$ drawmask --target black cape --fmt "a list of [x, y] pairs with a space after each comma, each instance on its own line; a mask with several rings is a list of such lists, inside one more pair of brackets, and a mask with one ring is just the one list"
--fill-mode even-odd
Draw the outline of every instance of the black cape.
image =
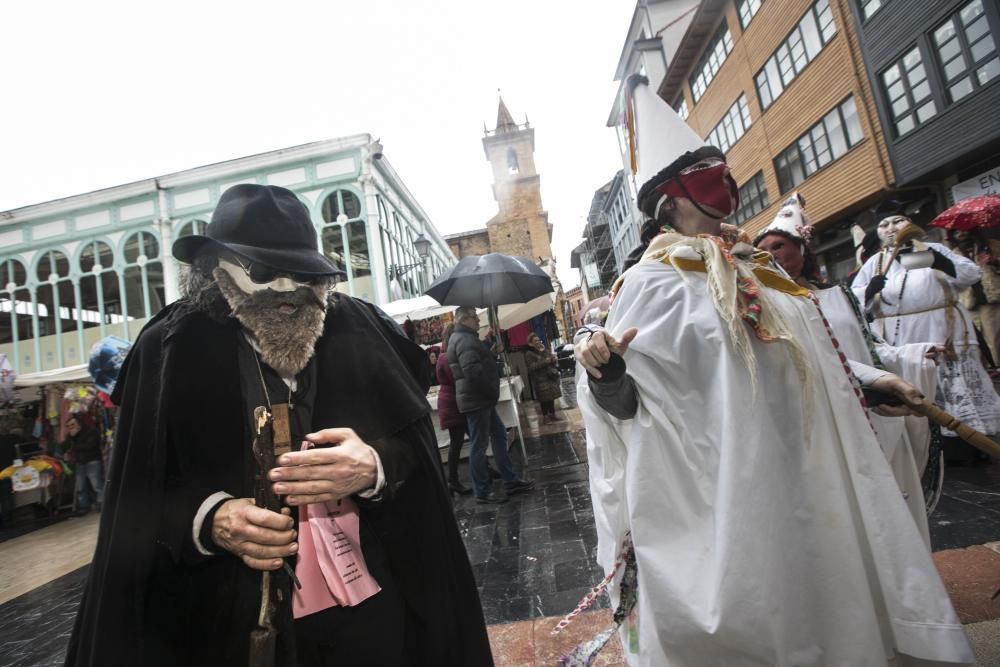
[[[162, 665], [245, 665], [249, 629], [254, 625], [259, 604], [259, 575], [229, 553], [204, 557], [191, 546], [191, 521], [200, 501], [220, 489], [240, 498], [253, 496], [247, 485], [248, 445], [237, 355], [239, 325], [232, 319], [220, 323], [182, 301], [163, 309], [142, 331], [122, 368], [114, 396], [120, 410], [97, 547], [67, 653], [66, 665], [100, 667]], [[425, 393], [425, 354], [373, 305], [336, 294], [327, 313], [324, 331], [316, 345], [317, 387], [312, 427], [349, 426], [380, 452], [388, 483], [379, 503], [358, 502], [363, 516], [373, 526], [408, 610], [406, 646], [413, 665], [493, 665], [476, 586], [443, 480]]]

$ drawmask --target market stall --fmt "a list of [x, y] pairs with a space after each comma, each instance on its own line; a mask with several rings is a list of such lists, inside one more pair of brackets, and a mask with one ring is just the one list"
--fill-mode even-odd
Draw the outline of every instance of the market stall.
[[[500, 391], [497, 407], [497, 411], [508, 430], [514, 429], [520, 434], [519, 412], [518, 408], [519, 398], [524, 385], [522, 379], [518, 376], [507, 378], [501, 378]], [[450, 443], [449, 432], [440, 428], [440, 421], [438, 417], [438, 387], [432, 387], [427, 396], [432, 412], [431, 416], [437, 439], [438, 447], [442, 452], [443, 461]], [[492, 456], [492, 450], [488, 449], [488, 454]], [[468, 452], [464, 451], [462, 456], [467, 456]]]

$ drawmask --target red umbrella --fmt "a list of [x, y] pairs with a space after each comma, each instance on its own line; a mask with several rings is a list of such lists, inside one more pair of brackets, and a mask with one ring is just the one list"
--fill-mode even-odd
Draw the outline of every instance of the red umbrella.
[[938, 215], [929, 225], [957, 231], [968, 231], [985, 228], [1000, 227], [1000, 195], [982, 195], [963, 200]]

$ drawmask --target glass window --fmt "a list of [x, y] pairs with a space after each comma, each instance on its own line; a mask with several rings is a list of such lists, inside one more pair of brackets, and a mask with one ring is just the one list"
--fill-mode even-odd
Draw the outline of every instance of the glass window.
[[876, 13], [884, 4], [881, 0], [860, 0], [860, 2], [863, 18], [866, 20]]
[[682, 120], [686, 121], [689, 115], [689, 111], [686, 102], [685, 98], [681, 97], [679, 104], [675, 106], [675, 109]]
[[705, 141], [725, 152], [741, 138], [750, 125], [750, 119], [748, 107], [745, 95], [741, 95], [739, 99], [727, 110], [723, 117], [709, 133]]
[[768, 207], [769, 203], [768, 195], [764, 180], [763, 172], [759, 171], [756, 175], [739, 188], [739, 207], [734, 215], [733, 224], [741, 225]]
[[798, 185], [814, 172], [838, 158], [863, 138], [855, 104], [853, 97], [849, 97], [829, 113], [774, 159], [774, 164], [781, 192], [787, 192]]
[[321, 215], [325, 223], [337, 222], [340, 214], [342, 213], [349, 219], [357, 219], [361, 217], [361, 206], [359, 198], [352, 192], [347, 190], [337, 190], [328, 195], [324, 201], [321, 208]]
[[181, 238], [187, 236], [204, 236], [208, 224], [205, 220], [196, 219], [182, 225], [179, 229], [176, 238]]
[[69, 275], [70, 264], [66, 255], [62, 252], [58, 250], [51, 250], [44, 253], [40, 258], [37, 265], [37, 277], [39, 282], [49, 282]]
[[885, 97], [891, 112], [896, 136], [902, 136], [936, 114], [936, 107], [927, 78], [926, 70], [922, 62], [919, 47], [914, 47], [895, 63], [882, 73], [882, 80]]
[[[1000, 74], [1000, 58], [982, 0], [972, 0], [933, 31], [932, 39], [944, 77], [949, 99], [953, 103], [958, 101]], [[932, 117], [937, 108], [923, 110], [926, 117]]]
[[737, 7], [741, 28], [745, 30], [756, 13], [759, 9], [762, 3], [762, 0], [738, 0]]
[[124, 306], [121, 310], [128, 321], [126, 338], [131, 339], [138, 333], [142, 323], [136, 321], [151, 317], [162, 308], [164, 300], [164, 282], [162, 265], [159, 259], [159, 242], [151, 232], [139, 231], [127, 239], [123, 247], [122, 255], [127, 265], [122, 275], [122, 285], [121, 294]]
[[837, 110], [833, 110], [825, 116], [823, 122], [826, 136], [829, 140], [833, 159], [837, 159], [842, 155], [847, 152], [848, 146], [846, 134], [843, 129], [843, 125], [840, 114]]
[[853, 97], [849, 97], [839, 107], [847, 133], [848, 141], [848, 146], [853, 146], [863, 139], [863, 133], [858, 115], [856, 105]]
[[[27, 290], [22, 289], [26, 282], [27, 273], [23, 264], [14, 258], [0, 262], [0, 344], [12, 343], [16, 340], [26, 340], [32, 337], [32, 312], [30, 296]], [[11, 361], [15, 366], [19, 366], [20, 358], [12, 358]]]
[[715, 35], [706, 47], [699, 62], [689, 80], [693, 98], [696, 103], [700, 99], [728, 56], [732, 49], [732, 39], [725, 21], [723, 21]]
[[[80, 289], [80, 303], [79, 318], [84, 329], [105, 325], [121, 323], [119, 283], [117, 275], [113, 268], [114, 258], [112, 247], [103, 241], [95, 240], [87, 243], [80, 255], [79, 265], [82, 275], [79, 281]], [[203, 221], [193, 221], [184, 226], [189, 229], [195, 229], [194, 223]], [[114, 304], [109, 309], [108, 304]]]
[[811, 10], [815, 15], [820, 29], [824, 44], [828, 42], [836, 32], [836, 27], [833, 18], [832, 11], [830, 7], [829, 0], [818, 0], [813, 6]]
[[836, 32], [828, 0], [817, 0], [801, 18], [794, 28], [766, 62], [764, 66], [755, 76], [755, 81], [762, 108], [766, 109], [820, 52]]

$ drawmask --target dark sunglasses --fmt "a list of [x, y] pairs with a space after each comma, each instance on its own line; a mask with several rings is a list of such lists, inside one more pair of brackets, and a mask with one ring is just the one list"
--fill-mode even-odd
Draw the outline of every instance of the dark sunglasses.
[[321, 276], [297, 274], [284, 271], [277, 270], [262, 264], [256, 263], [251, 263], [244, 265], [240, 258], [233, 256], [234, 260], [254, 283], [259, 284], [266, 284], [271, 282], [281, 276], [286, 276], [295, 282], [306, 284], [314, 284], [319, 282], [322, 278]]

